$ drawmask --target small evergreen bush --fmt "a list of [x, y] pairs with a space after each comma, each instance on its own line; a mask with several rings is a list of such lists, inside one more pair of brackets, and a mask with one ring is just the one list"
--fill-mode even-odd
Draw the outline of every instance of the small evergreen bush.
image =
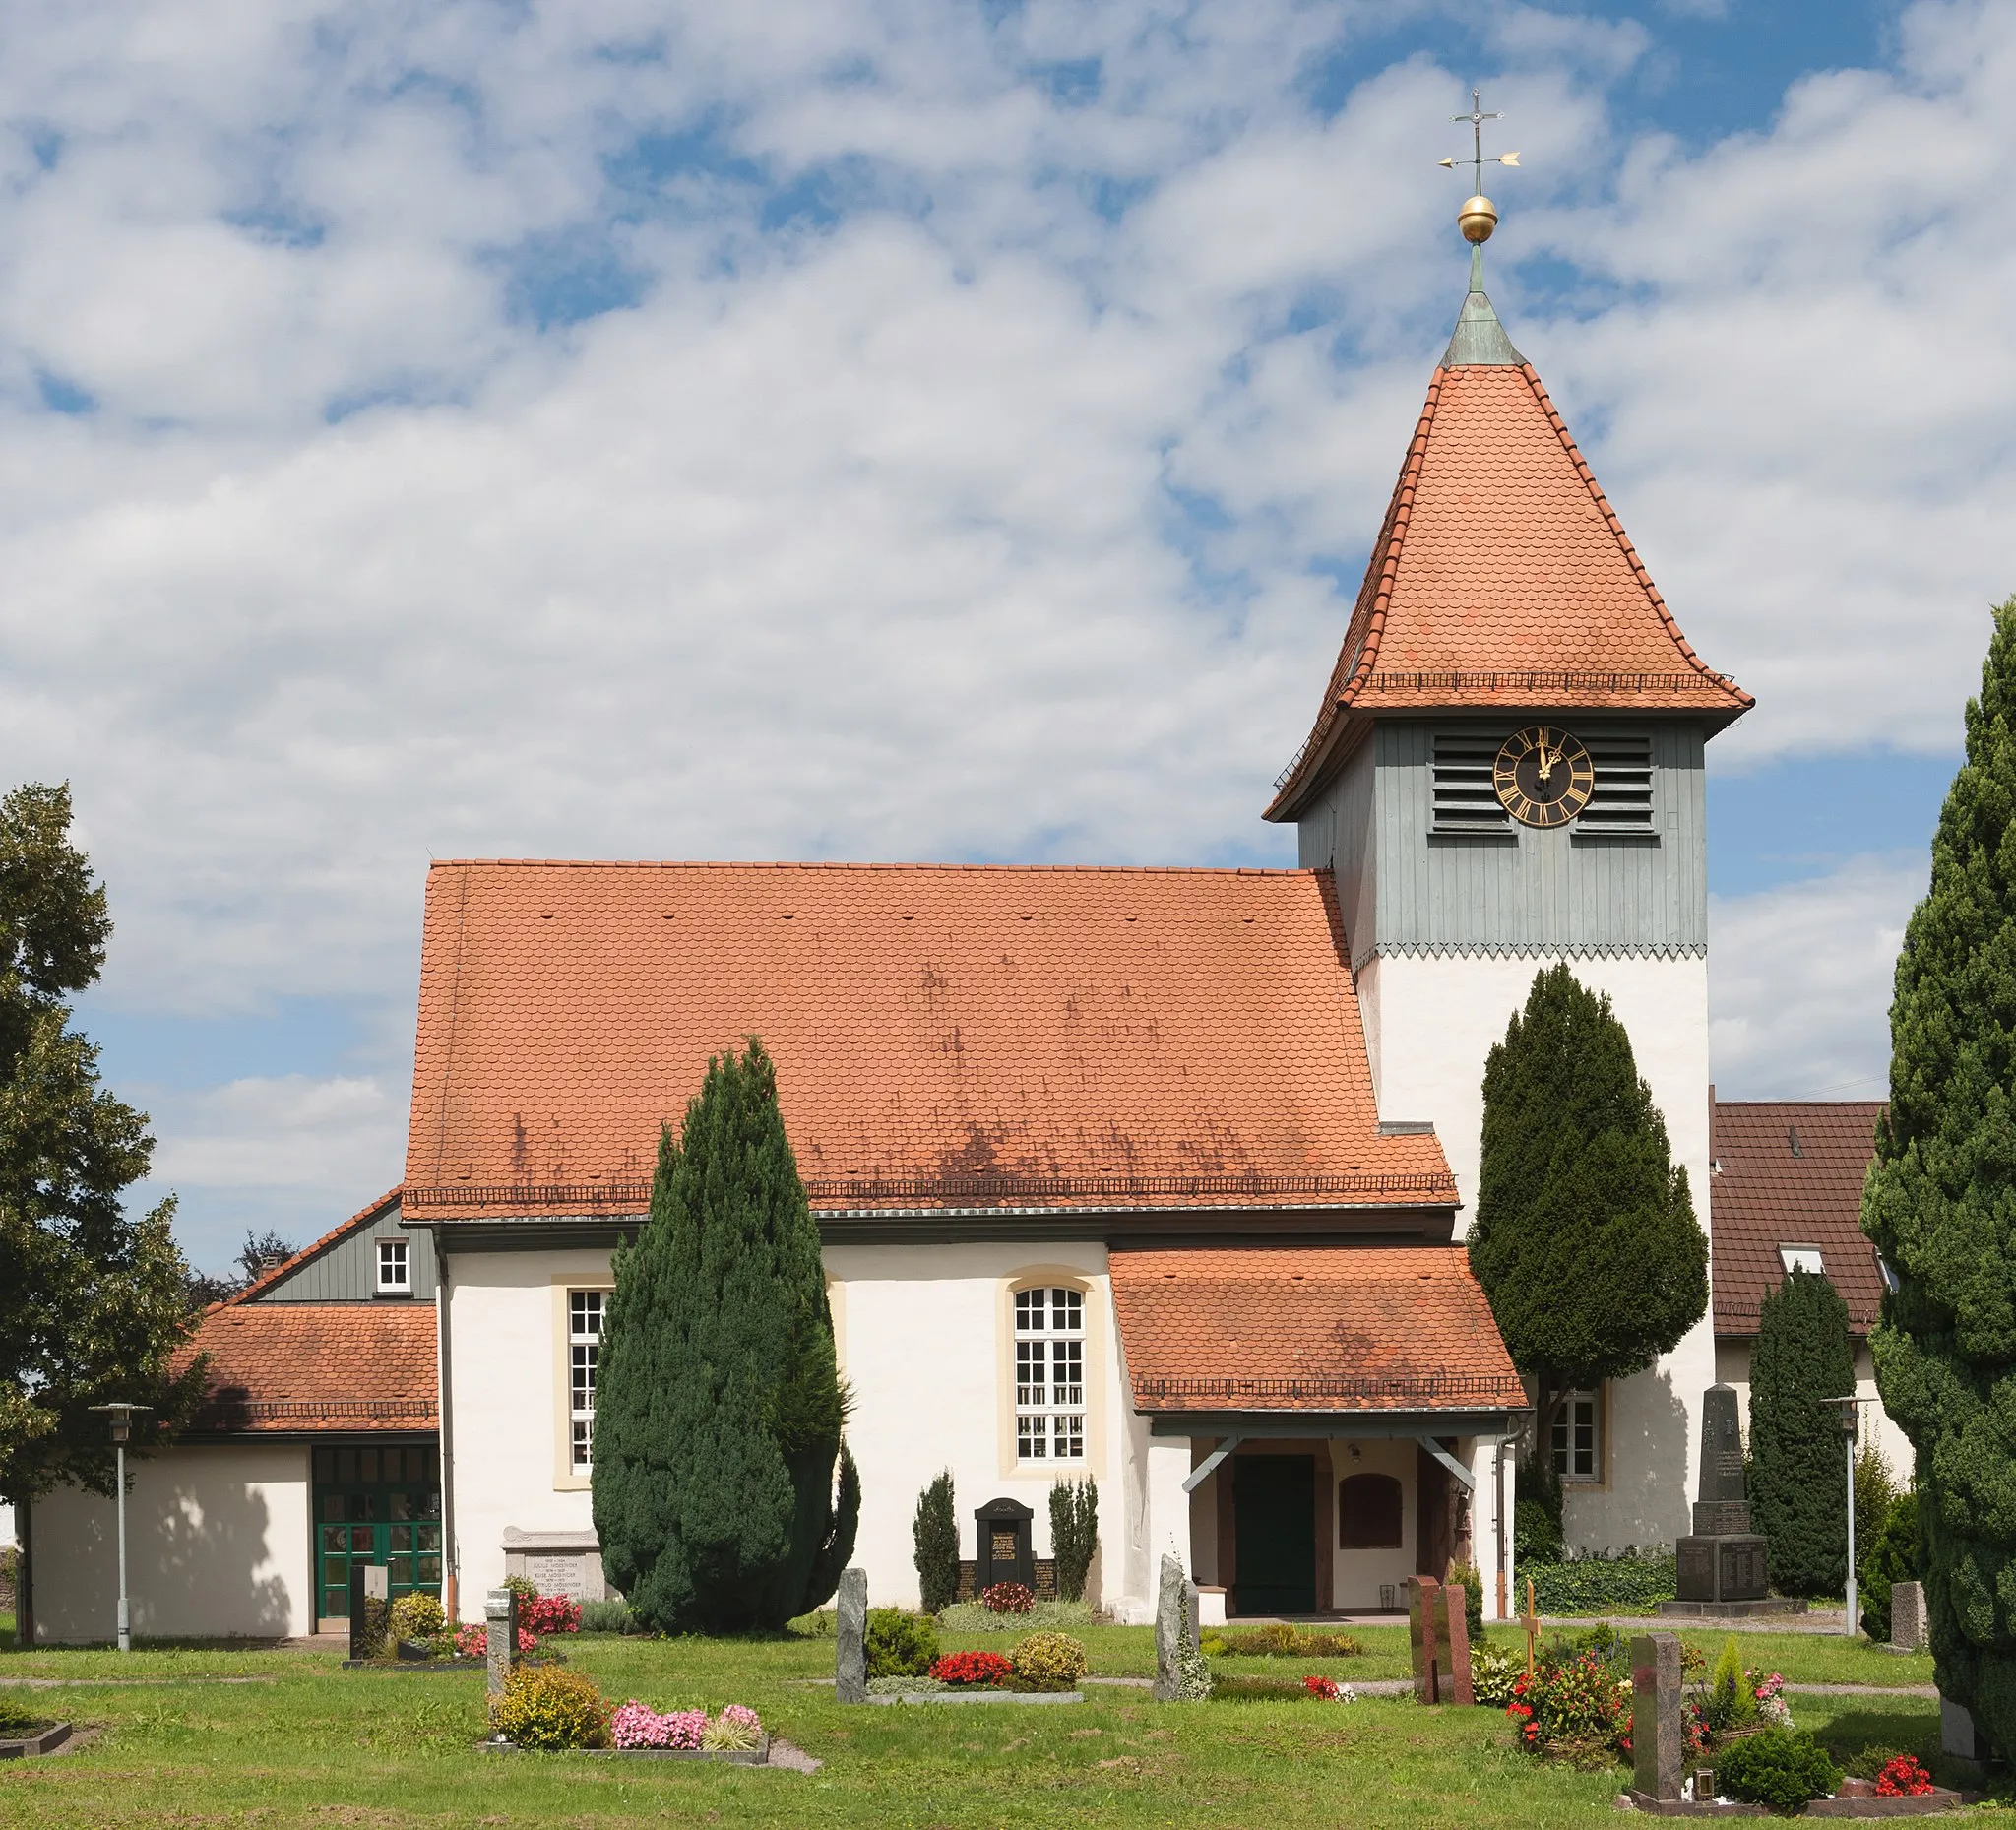
[[1098, 1545], [1097, 1521], [1098, 1493], [1095, 1481], [1089, 1477], [1080, 1482], [1058, 1481], [1052, 1487], [1049, 1504], [1056, 1585], [1059, 1598], [1068, 1602], [1082, 1602], [1090, 1569]]
[[33, 1732], [41, 1719], [13, 1697], [0, 1692], [0, 1738], [22, 1738]]
[[864, 1641], [867, 1677], [926, 1675], [939, 1655], [936, 1625], [929, 1616], [893, 1609], [880, 1609], [867, 1612]]
[[956, 1601], [960, 1574], [959, 1545], [952, 1473], [948, 1469], [936, 1477], [919, 1494], [914, 1522], [914, 1564], [918, 1575], [922, 1610], [934, 1614]]
[[1894, 1498], [1875, 1541], [1862, 1555], [1859, 1593], [1862, 1604], [1861, 1622], [1864, 1633], [1879, 1643], [1889, 1642], [1893, 1629], [1891, 1602], [1894, 1583], [1920, 1579], [1919, 1504], [1916, 1492], [1908, 1491]]
[[394, 1640], [419, 1640], [432, 1638], [442, 1633], [445, 1626], [445, 1615], [440, 1602], [430, 1594], [415, 1592], [402, 1596], [390, 1605], [390, 1628]]
[[1735, 1636], [1726, 1636], [1709, 1682], [1703, 1711], [1710, 1728], [1719, 1734], [1754, 1721], [1758, 1713], [1756, 1699], [1748, 1682]]
[[492, 1723], [499, 1733], [520, 1747], [543, 1750], [598, 1748], [608, 1746], [613, 1709], [590, 1677], [580, 1672], [549, 1665], [516, 1669], [492, 1711]]
[[1523, 1609], [1526, 1582], [1532, 1580], [1536, 1607], [1540, 1612], [1560, 1616], [1652, 1613], [1659, 1602], [1676, 1597], [1676, 1559], [1672, 1550], [1641, 1552], [1629, 1546], [1621, 1552], [1594, 1554], [1559, 1562], [1515, 1564], [1515, 1578]]
[[1714, 1769], [1719, 1787], [1732, 1798], [1762, 1804], [1779, 1815], [1796, 1816], [1810, 1800], [1830, 1796], [1841, 1783], [1843, 1773], [1810, 1734], [1774, 1728], [1732, 1744], [1716, 1755]]
[[1012, 1656], [1015, 1676], [1022, 1687], [1034, 1689], [1069, 1690], [1089, 1668], [1084, 1644], [1069, 1635], [1046, 1631], [1032, 1632], [1016, 1644]]
[[976, 1602], [958, 1603], [940, 1611], [937, 1619], [942, 1630], [948, 1633], [1010, 1632], [1025, 1633], [1036, 1629], [1080, 1630], [1101, 1623], [1094, 1609], [1082, 1602], [1042, 1600], [1035, 1602], [1028, 1611], [1017, 1613], [997, 1612]]

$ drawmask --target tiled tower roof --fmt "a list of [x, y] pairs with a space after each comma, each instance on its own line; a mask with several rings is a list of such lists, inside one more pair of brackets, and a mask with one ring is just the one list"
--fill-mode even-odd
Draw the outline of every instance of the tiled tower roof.
[[1751, 696], [1700, 661], [1672, 617], [1536, 372], [1513, 348], [1482, 291], [1480, 266], [1474, 265], [1472, 287], [1442, 366], [1435, 369], [1314, 728], [1281, 780], [1267, 818], [1290, 819], [1354, 723], [1383, 714], [1493, 708], [1691, 712], [1723, 726], [1750, 708]]

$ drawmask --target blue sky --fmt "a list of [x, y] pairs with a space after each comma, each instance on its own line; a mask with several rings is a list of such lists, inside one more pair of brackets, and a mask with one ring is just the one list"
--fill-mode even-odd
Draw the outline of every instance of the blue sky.
[[106, 981], [84, 1005], [112, 1084], [152, 1109], [192, 1255], [220, 1264], [248, 1225], [312, 1237], [399, 1177], [423, 881], [429, 854], [1288, 861], [1291, 841], [1256, 815], [1306, 727], [1424, 386], [1464, 288], [1454, 113], [1478, 85], [1521, 169], [1498, 173], [1489, 283], [1695, 645], [1760, 701], [1710, 752], [1716, 1076], [1725, 1095], [1864, 1094], [1881, 1088], [1887, 980], [1996, 599], [2015, 588], [1998, 533], [2016, 477], [2016, 363], [2001, 317], [2013, 260], [1994, 236], [2016, 22], [1989, 4], [1463, 6], [1361, 0], [671, 4], [53, 5], [0, 24], [0, 742], [9, 779], [67, 776], [120, 922]]

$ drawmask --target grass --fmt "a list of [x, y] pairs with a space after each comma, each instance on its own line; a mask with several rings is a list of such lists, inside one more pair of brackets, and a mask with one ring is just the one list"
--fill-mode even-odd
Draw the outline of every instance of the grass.
[[[480, 1676], [341, 1672], [335, 1653], [189, 1647], [4, 1653], [0, 1675], [101, 1680], [74, 1690], [33, 1693], [100, 1735], [79, 1754], [0, 1768], [0, 1825], [199, 1824], [448, 1826], [704, 1822], [895, 1826], [1202, 1825], [1610, 1825], [1621, 1772], [1582, 1774], [1538, 1765], [1513, 1748], [1510, 1727], [1495, 1711], [1424, 1711], [1402, 1699], [1336, 1705], [1234, 1702], [1200, 1708], [1155, 1706], [1141, 1690], [1094, 1687], [1085, 1705], [1027, 1709], [845, 1708], [809, 1680], [832, 1673], [832, 1641], [794, 1638], [653, 1641], [588, 1635], [566, 1643], [570, 1660], [618, 1700], [633, 1694], [660, 1707], [749, 1702], [773, 1730], [828, 1762], [818, 1775], [549, 1756], [502, 1760], [473, 1751], [484, 1723]], [[1937, 1742], [1936, 1705], [1917, 1699], [1796, 1698], [1800, 1726], [1845, 1725], [1854, 1745], [1884, 1744], [1929, 1753]], [[1348, 1680], [1405, 1673], [1405, 1630], [1366, 1628], [1366, 1657], [1335, 1662], [1239, 1659], [1214, 1662], [1214, 1670], [1322, 1672]], [[1154, 1655], [1149, 1628], [1097, 1628], [1085, 1634], [1096, 1674], [1149, 1674]], [[1790, 1635], [1770, 1642], [1773, 1665], [1815, 1681], [1853, 1647]], [[1872, 1653], [1884, 1681], [1905, 1681], [1909, 1661]]]

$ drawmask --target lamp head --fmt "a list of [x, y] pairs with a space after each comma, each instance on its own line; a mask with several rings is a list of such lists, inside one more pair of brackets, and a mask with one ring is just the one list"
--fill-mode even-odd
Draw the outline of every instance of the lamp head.
[[111, 1439], [114, 1445], [124, 1445], [129, 1439], [132, 1416], [137, 1411], [151, 1410], [150, 1406], [126, 1402], [113, 1402], [91, 1407], [92, 1411], [107, 1413]]

